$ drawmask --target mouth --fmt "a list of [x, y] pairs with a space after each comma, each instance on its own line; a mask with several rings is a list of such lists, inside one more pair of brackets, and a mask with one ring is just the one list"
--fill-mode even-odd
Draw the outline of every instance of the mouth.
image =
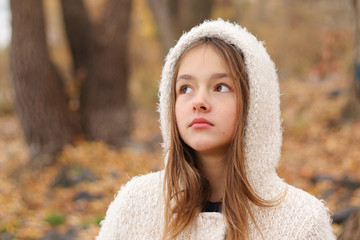
[[207, 120], [203, 118], [196, 118], [190, 123], [189, 127], [191, 128], [198, 129], [204, 129], [209, 128], [213, 126], [214, 125]]

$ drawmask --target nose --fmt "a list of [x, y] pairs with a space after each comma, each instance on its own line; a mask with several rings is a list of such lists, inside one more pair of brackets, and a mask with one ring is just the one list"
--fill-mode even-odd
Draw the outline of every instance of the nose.
[[196, 112], [206, 112], [210, 111], [210, 105], [206, 99], [206, 98], [205, 94], [199, 93], [195, 98], [193, 102], [193, 111]]

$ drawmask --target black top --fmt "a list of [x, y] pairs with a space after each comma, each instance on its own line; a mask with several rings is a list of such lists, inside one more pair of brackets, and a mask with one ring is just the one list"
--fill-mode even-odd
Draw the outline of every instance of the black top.
[[202, 212], [221, 212], [221, 202], [213, 202], [207, 201], [205, 204], [204, 208], [203, 208]]

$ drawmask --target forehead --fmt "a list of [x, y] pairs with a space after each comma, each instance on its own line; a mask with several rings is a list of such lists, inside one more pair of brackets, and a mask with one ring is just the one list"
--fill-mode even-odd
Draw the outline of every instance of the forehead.
[[227, 67], [223, 58], [217, 49], [212, 46], [208, 44], [202, 44], [194, 47], [190, 47], [190, 49], [184, 52], [179, 61], [178, 66], [178, 73], [185, 71], [190, 71], [190, 70], [195, 72], [203, 68], [207, 68], [214, 71], [227, 71]]

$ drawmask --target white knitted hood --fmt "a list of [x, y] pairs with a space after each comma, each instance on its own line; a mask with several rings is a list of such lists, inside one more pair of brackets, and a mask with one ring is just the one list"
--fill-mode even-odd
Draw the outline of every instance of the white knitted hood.
[[280, 158], [282, 139], [282, 134], [280, 112], [280, 98], [278, 78], [274, 64], [267, 53], [262, 43], [257, 40], [247, 29], [235, 24], [219, 19], [214, 21], [207, 21], [193, 28], [188, 32], [183, 34], [175, 46], [168, 53], [163, 69], [159, 92], [159, 97], [160, 101], [159, 106], [161, 128], [163, 139], [163, 148], [166, 153], [170, 147], [171, 124], [171, 95], [173, 80], [174, 69], [178, 60], [181, 55], [190, 44], [199, 39], [205, 37], [215, 37], [234, 45], [243, 52], [247, 73], [249, 78], [250, 94], [250, 105], [245, 133], [245, 141], [246, 169], [250, 183], [257, 193], [264, 198], [273, 197], [283, 190], [284, 184], [278, 177], [276, 173], [276, 167]]

